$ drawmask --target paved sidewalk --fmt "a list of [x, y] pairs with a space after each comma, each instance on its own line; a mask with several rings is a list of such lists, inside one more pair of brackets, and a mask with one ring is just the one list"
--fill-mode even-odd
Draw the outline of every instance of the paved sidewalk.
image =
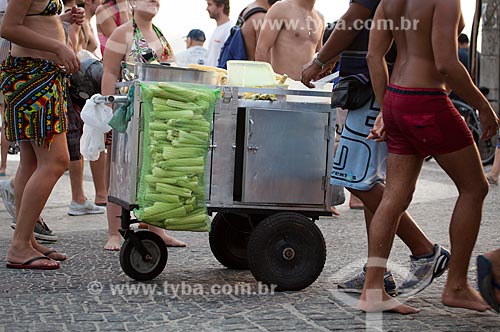
[[[106, 220], [104, 215], [73, 217], [67, 215], [69, 199], [69, 179], [67, 173], [59, 181], [42, 216], [60, 238], [54, 248], [67, 253], [69, 258], [58, 271], [8, 271], [2, 262], [0, 266], [0, 292], [0, 331], [257, 331], [330, 331], [335, 330], [358, 331], [499, 331], [500, 316], [492, 312], [481, 313], [446, 307], [439, 302], [446, 274], [437, 280], [427, 289], [408, 302], [422, 309], [420, 314], [409, 316], [390, 314], [367, 316], [355, 308], [356, 298], [350, 298], [336, 291], [336, 282], [353, 273], [364, 263], [366, 252], [366, 237], [362, 211], [349, 210], [346, 205], [339, 207], [341, 218], [323, 218], [318, 222], [327, 243], [327, 262], [322, 274], [312, 286], [302, 291], [254, 295], [235, 295], [236, 286], [248, 285], [257, 290], [256, 281], [248, 271], [234, 271], [223, 268], [212, 255], [208, 243], [208, 234], [202, 233], [176, 232], [176, 236], [189, 244], [189, 248], [169, 248], [169, 259], [165, 271], [153, 281], [141, 284], [131, 280], [121, 270], [118, 253], [105, 252], [102, 248], [106, 239]], [[434, 162], [425, 163], [410, 211], [432, 240], [449, 247], [448, 229], [449, 219], [457, 193], [452, 184]], [[482, 228], [473, 257], [499, 246], [498, 212], [500, 197], [500, 188], [492, 187], [485, 205]], [[0, 204], [0, 256], [4, 259], [12, 232], [9, 226], [10, 218], [4, 207]], [[408, 264], [408, 252], [400, 240], [396, 240], [391, 258], [396, 267], [406, 268]], [[85, 188], [89, 197], [93, 199], [93, 185], [86, 165]], [[17, 165], [16, 157], [9, 156], [9, 170], [12, 175]], [[475, 281], [475, 261], [470, 268], [470, 277]], [[214, 285], [223, 290], [230, 294], [215, 294]], [[404, 271], [397, 279], [402, 282]]]

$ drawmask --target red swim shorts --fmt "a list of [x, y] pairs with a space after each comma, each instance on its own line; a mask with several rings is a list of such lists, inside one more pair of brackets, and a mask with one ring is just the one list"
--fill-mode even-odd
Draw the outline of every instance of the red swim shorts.
[[454, 106], [444, 90], [438, 89], [407, 88], [390, 84], [387, 88], [384, 100], [383, 115], [384, 123], [387, 134], [387, 144], [389, 153], [404, 155], [419, 155], [423, 157], [451, 153], [464, 148], [474, 143], [472, 135], [461, 115]]

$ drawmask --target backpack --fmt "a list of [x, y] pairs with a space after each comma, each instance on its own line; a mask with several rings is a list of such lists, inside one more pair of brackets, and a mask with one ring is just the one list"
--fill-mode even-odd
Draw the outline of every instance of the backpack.
[[231, 28], [231, 31], [229, 36], [222, 47], [217, 67], [227, 69], [227, 61], [232, 60], [247, 60], [248, 58], [246, 51], [244, 40], [241, 28], [246, 20], [253, 15], [261, 12], [266, 14], [267, 10], [261, 7], [256, 7], [249, 10], [243, 17], [240, 15], [236, 24], [236, 25]]

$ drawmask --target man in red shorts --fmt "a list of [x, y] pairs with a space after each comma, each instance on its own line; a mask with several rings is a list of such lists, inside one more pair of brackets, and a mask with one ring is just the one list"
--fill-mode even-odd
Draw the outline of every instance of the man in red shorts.
[[[367, 58], [373, 85], [377, 100], [382, 106], [382, 112], [368, 138], [387, 141], [388, 150], [387, 167], [387, 185], [381, 202], [373, 218], [369, 231], [369, 249], [366, 279], [359, 307], [366, 312], [393, 311], [404, 314], [417, 313], [418, 309], [402, 304], [385, 293], [383, 286], [384, 272], [400, 217], [410, 202], [424, 158], [429, 155], [433, 156], [455, 183], [459, 193], [450, 223], [451, 259], [449, 272], [442, 298], [442, 304], [480, 311], [488, 310], [489, 306], [484, 302], [478, 292], [471, 287], [467, 279], [467, 269], [480, 224], [483, 201], [488, 191], [488, 184], [484, 175], [476, 146], [468, 129], [446, 94], [448, 86], [479, 111], [484, 140], [492, 137], [498, 129], [498, 119], [488, 102], [475, 86], [457, 56], [457, 34], [463, 27], [459, 0], [432, 0], [428, 1], [406, 0], [391, 1], [382, 0], [376, 12], [371, 33]], [[394, 40], [398, 53], [389, 83], [388, 69], [384, 57]]]

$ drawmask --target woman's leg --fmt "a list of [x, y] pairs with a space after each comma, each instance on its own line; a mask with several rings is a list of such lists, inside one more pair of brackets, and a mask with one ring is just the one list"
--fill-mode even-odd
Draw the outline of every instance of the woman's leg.
[[101, 152], [98, 160], [94, 161], [90, 161], [90, 166], [92, 174], [95, 191], [95, 204], [105, 204], [107, 201], [107, 194], [108, 190], [107, 189], [105, 176], [106, 170], [106, 152]]
[[121, 244], [121, 240], [122, 238], [119, 232], [121, 225], [121, 221], [120, 217], [122, 212], [122, 210], [120, 206], [110, 202], [108, 202], [107, 205], [108, 234], [108, 240], [104, 247], [105, 250], [116, 251], [120, 250]]
[[[121, 236], [119, 232], [121, 225], [121, 221], [120, 217], [122, 212], [121, 207], [114, 203], [108, 202], [107, 205], [108, 234], [108, 240], [104, 247], [105, 250], [114, 251], [120, 250], [121, 244]], [[105, 171], [105, 182], [107, 190], [109, 191], [110, 183], [110, 175], [111, 153], [111, 145], [107, 145], [107, 150], [110, 151], [106, 154]]]
[[0, 175], [4, 175], [6, 174], [7, 164], [7, 154], [8, 156], [9, 143], [6, 138], [5, 133], [5, 125], [3, 122], [3, 117], [4, 111], [3, 103], [0, 103], [0, 115], [2, 118], [1, 123], [2, 121], [2, 126], [0, 127], [1, 133], [1, 137], [0, 158]]
[[[64, 133], [56, 135], [49, 149], [39, 146], [32, 142], [21, 142], [21, 160], [16, 177], [16, 189], [15, 193], [17, 217], [16, 227], [10, 247], [7, 256], [7, 260], [14, 263], [21, 263], [42, 254], [35, 249], [32, 243], [34, 226], [36, 221], [44, 207], [49, 196], [57, 181], [67, 168], [69, 164], [69, 156], [67, 148], [66, 137]], [[59, 264], [56, 262], [46, 260], [40, 260], [32, 263], [33, 266], [54, 266]], [[33, 164], [37, 166], [33, 173]]]

